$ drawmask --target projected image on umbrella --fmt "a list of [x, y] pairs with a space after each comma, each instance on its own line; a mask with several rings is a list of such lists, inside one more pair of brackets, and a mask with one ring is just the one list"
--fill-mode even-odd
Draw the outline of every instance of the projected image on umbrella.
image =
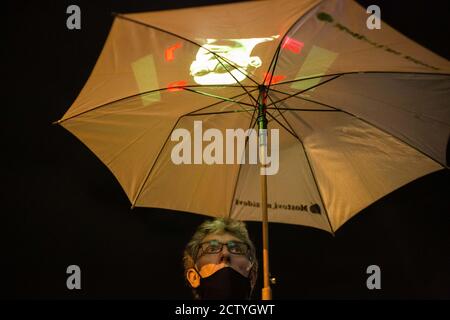
[[192, 63], [190, 67], [190, 73], [194, 78], [195, 82], [202, 85], [219, 84], [233, 84], [244, 80], [248, 74], [252, 74], [257, 68], [261, 67], [262, 61], [260, 57], [251, 55], [254, 48], [259, 44], [274, 40], [280, 36], [277, 35], [264, 38], [236, 39], [207, 39], [205, 44], [197, 51], [196, 59]]

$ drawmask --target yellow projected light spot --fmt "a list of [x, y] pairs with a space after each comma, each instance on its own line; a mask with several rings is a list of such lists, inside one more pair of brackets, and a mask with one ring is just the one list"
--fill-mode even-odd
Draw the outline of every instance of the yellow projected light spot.
[[[296, 76], [296, 79], [300, 79], [303, 77], [311, 77], [316, 76], [325, 75], [327, 71], [335, 60], [337, 58], [338, 54], [332, 51], [322, 48], [315, 46], [313, 46]], [[299, 90], [304, 90], [320, 83], [322, 78], [320, 77], [316, 78], [302, 81], [293, 82], [291, 88]], [[311, 92], [314, 88], [310, 90]]]
[[[133, 71], [137, 84], [139, 88], [139, 92], [142, 93], [157, 89], [159, 88], [156, 73], [155, 65], [153, 55], [148, 55], [132, 63], [132, 67]], [[148, 93], [142, 95], [141, 99], [145, 107], [146, 106], [156, 101], [160, 101], [160, 91]]]

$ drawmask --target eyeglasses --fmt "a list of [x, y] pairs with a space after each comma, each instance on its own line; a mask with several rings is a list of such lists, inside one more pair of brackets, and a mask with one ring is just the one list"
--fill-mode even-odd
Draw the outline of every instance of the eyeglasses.
[[224, 243], [220, 242], [216, 240], [211, 240], [206, 242], [200, 243], [200, 247], [198, 257], [199, 257], [205, 254], [216, 254], [222, 251], [224, 245], [226, 245], [228, 250], [231, 254], [242, 255], [247, 255], [249, 248], [247, 244], [243, 242], [235, 241], [231, 240]]

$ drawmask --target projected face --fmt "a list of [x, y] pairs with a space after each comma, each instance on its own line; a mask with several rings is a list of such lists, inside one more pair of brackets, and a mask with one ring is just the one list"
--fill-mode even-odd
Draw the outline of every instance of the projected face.
[[[237, 39], [207, 39], [206, 43], [201, 47], [197, 53], [195, 62], [194, 60], [190, 67], [190, 72], [193, 77], [195, 82], [202, 85], [215, 84], [234, 84], [245, 79], [246, 75], [252, 72], [263, 64], [259, 56], [250, 56], [253, 49], [258, 44], [276, 39], [279, 35], [265, 38]], [[215, 54], [224, 58], [231, 62], [235, 67], [222, 59], [220, 62]], [[240, 68], [240, 71], [235, 68]]]

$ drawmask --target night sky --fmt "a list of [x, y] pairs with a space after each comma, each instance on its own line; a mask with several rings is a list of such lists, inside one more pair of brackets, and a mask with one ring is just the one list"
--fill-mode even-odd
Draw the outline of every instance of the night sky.
[[[29, 2], [15, 1], [4, 5], [6, 39], [7, 45], [3, 47], [7, 84], [4, 96], [2, 130], [3, 149], [1, 237], [3, 252], [0, 264], [4, 269], [0, 294], [7, 298], [96, 298], [191, 299], [190, 291], [184, 282], [181, 258], [184, 247], [197, 226], [205, 220], [205, 216], [159, 209], [139, 208], [131, 210], [128, 199], [112, 174], [83, 144], [62, 127], [50, 124], [62, 117], [84, 85], [99, 55], [113, 20], [111, 12], [134, 12], [166, 9], [221, 2], [217, 1], [181, 1], [180, 2], [136, 1], [79, 1]], [[442, 170], [412, 182], [373, 204], [345, 224], [334, 238], [326, 232], [300, 226], [270, 224], [271, 273], [278, 279], [273, 291], [274, 299], [349, 298], [450, 298], [450, 175], [448, 170]], [[407, 36], [449, 60], [448, 23], [449, 1], [437, 1], [409, 4], [398, 1], [360, 1], [363, 6], [380, 5], [382, 19]], [[80, 5], [82, 13], [82, 28], [76, 32], [66, 29], [66, 8], [72, 4]], [[66, 287], [66, 267], [73, 264], [80, 266], [82, 273], [82, 289], [69, 291]], [[366, 268], [373, 263], [381, 268], [381, 290], [368, 290], [366, 286]], [[247, 222], [249, 231], [259, 253], [261, 246], [261, 223]], [[262, 277], [255, 292], [259, 298]]]

